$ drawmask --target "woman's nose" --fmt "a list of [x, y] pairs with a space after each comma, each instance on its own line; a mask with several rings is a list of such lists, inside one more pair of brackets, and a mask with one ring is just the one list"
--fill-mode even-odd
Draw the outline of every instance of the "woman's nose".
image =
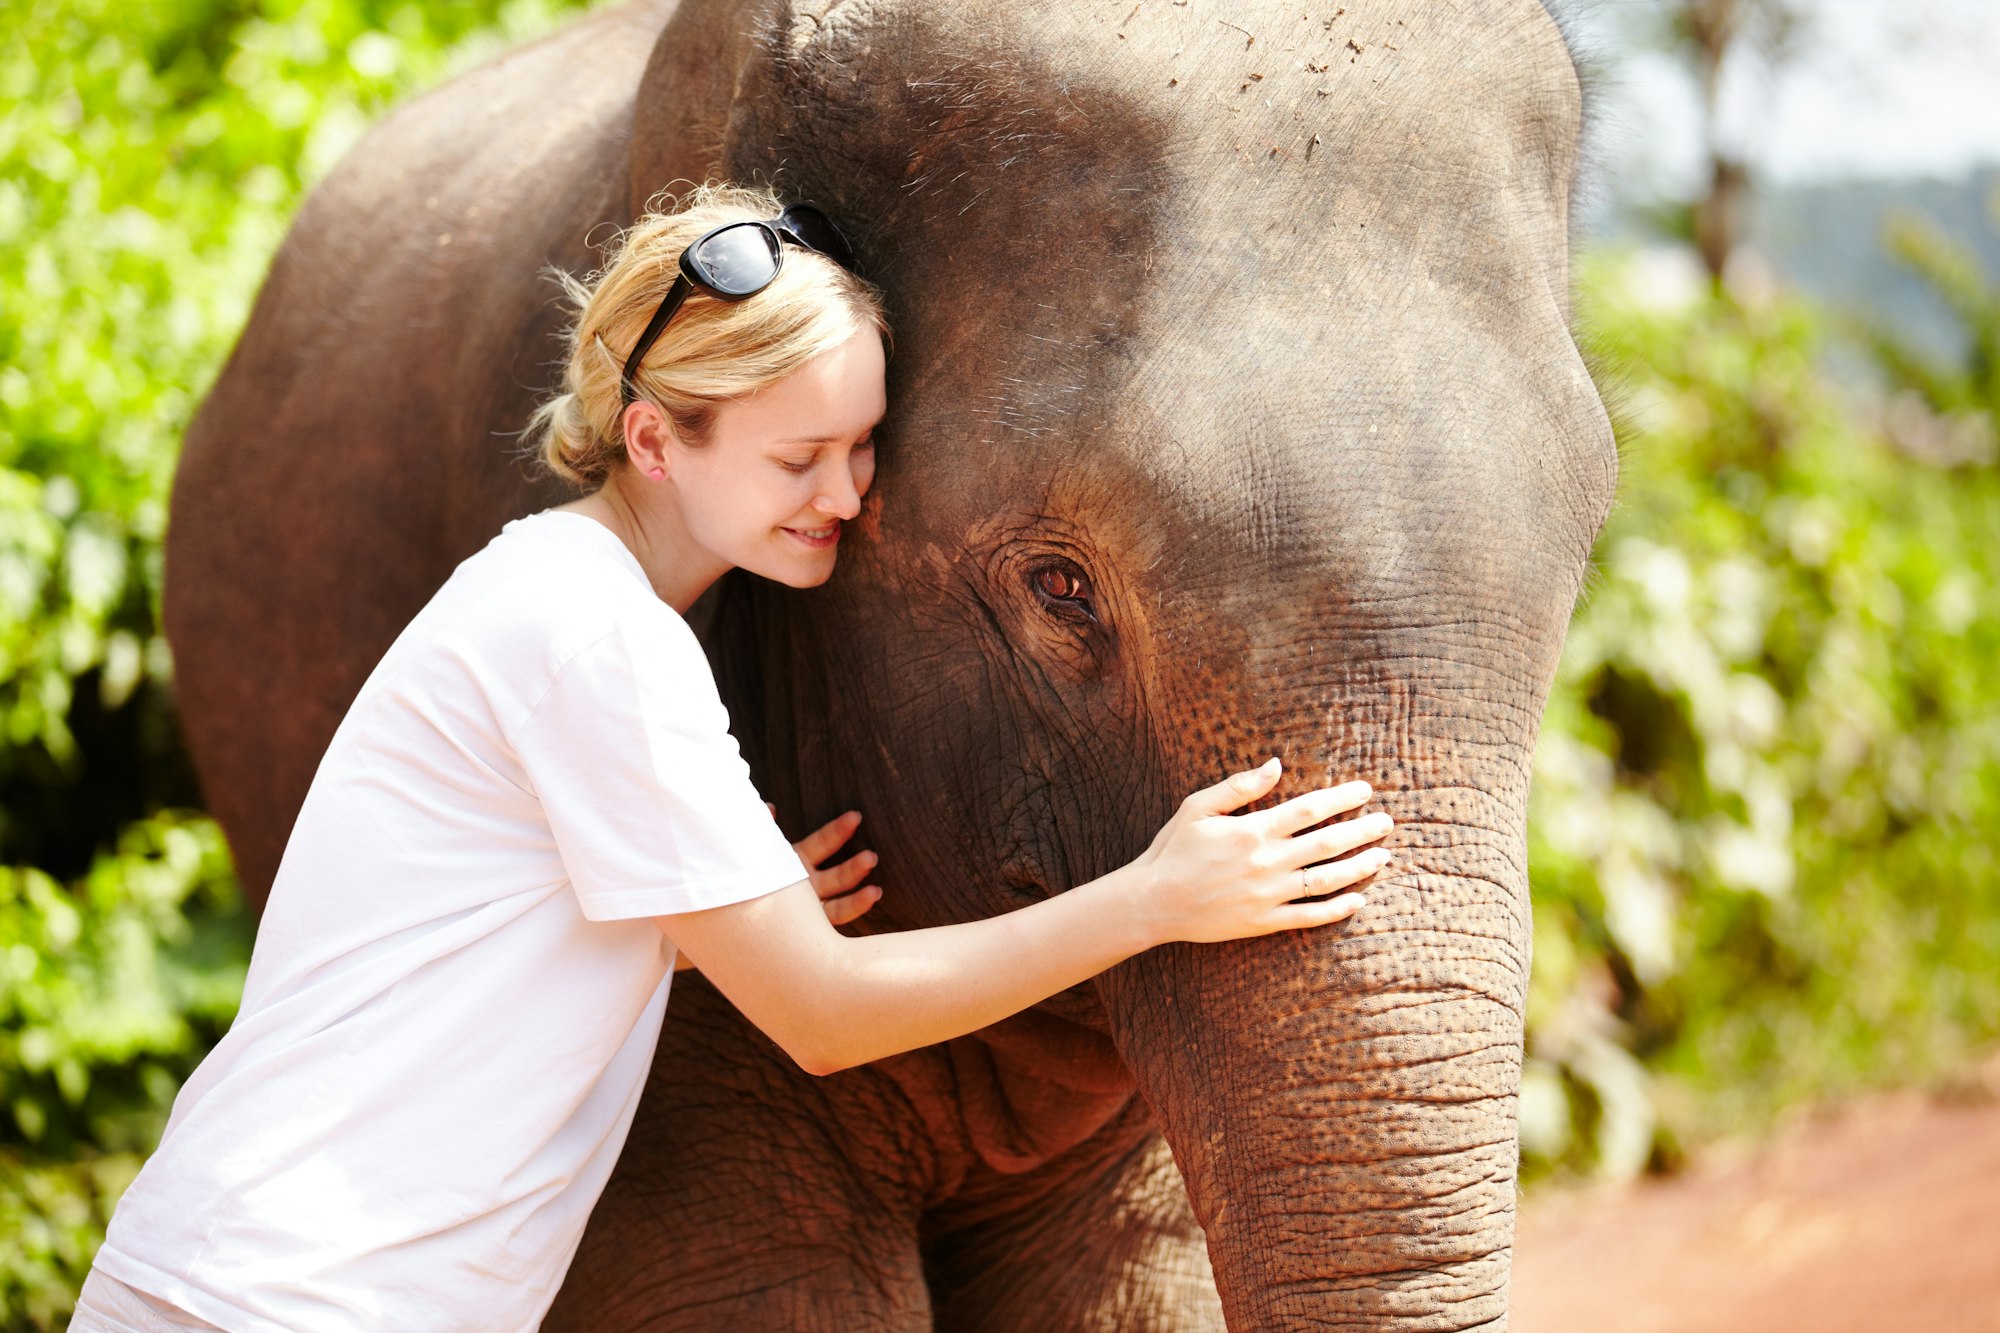
[[854, 518], [859, 513], [860, 497], [850, 478], [843, 476], [843, 483], [838, 489], [816, 495], [812, 507], [829, 516], [845, 520]]

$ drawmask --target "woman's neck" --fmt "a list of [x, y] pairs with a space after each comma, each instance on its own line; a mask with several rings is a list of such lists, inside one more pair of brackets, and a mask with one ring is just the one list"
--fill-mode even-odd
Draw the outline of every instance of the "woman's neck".
[[[670, 493], [671, 479], [643, 482], [636, 488], [631, 477], [623, 471], [614, 472], [600, 490], [555, 508], [585, 515], [607, 526], [637, 558], [657, 595], [684, 616], [699, 596], [731, 566], [703, 549], [693, 540], [682, 521], [677, 497]], [[633, 490], [642, 489], [636, 499]]]

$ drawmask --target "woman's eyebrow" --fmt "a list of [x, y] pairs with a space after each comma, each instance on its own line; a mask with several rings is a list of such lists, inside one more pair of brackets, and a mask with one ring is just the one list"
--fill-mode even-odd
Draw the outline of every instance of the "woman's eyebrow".
[[[818, 436], [789, 438], [773, 442], [780, 446], [809, 444], [814, 445], [836, 443], [848, 437], [841, 435], [822, 435]], [[878, 427], [886, 416], [886, 412], [883, 417], [879, 417], [860, 433], [864, 435]]]

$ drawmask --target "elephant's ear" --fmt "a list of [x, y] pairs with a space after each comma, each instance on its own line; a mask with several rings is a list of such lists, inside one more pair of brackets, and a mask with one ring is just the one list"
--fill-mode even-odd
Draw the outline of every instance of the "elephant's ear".
[[636, 216], [654, 193], [676, 182], [698, 183], [711, 179], [733, 179], [750, 164], [767, 161], [772, 145], [764, 142], [786, 116], [787, 67], [809, 52], [819, 56], [844, 45], [836, 35], [871, 7], [866, 0], [682, 0], [656, 41], [634, 104], [630, 154], [633, 211]]

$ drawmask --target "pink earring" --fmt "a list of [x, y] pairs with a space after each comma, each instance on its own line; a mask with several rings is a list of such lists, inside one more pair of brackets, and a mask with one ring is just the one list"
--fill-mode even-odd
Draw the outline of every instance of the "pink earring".
[[661, 479], [664, 475], [664, 470], [660, 467], [655, 467], [649, 470], [648, 475], [654, 479]]

